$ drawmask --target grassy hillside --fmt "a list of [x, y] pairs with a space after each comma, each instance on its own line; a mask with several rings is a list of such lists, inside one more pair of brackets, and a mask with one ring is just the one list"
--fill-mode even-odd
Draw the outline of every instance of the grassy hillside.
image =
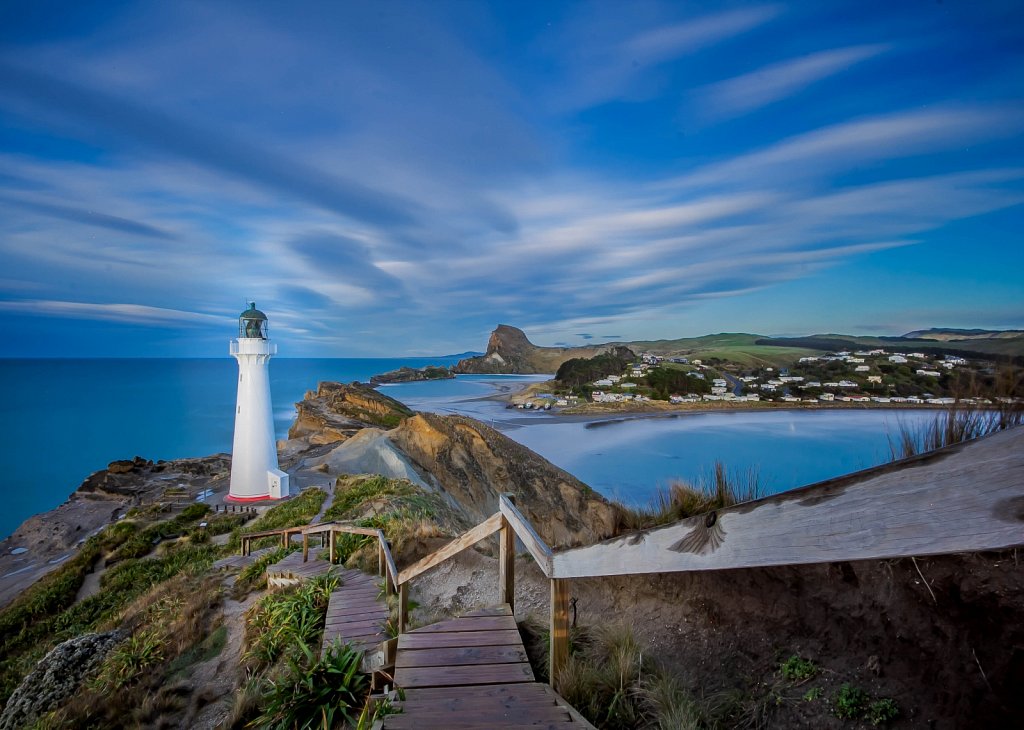
[[722, 333], [699, 337], [668, 340], [640, 341], [627, 343], [628, 347], [636, 352], [649, 352], [668, 357], [680, 356], [695, 359], [709, 360], [714, 359], [727, 360], [748, 367], [762, 367], [766, 366], [787, 367], [803, 356], [819, 354], [825, 350], [805, 347], [779, 346], [759, 344], [764, 338], [760, 335], [743, 333]]

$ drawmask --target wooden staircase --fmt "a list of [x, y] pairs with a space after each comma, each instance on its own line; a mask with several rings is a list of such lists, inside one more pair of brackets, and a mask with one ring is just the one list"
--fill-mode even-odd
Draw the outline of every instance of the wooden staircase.
[[395, 683], [405, 697], [394, 704], [402, 713], [385, 717], [381, 727], [388, 729], [415, 728], [419, 730], [434, 728], [470, 729], [527, 728], [593, 727], [548, 685], [536, 682], [510, 607], [503, 604], [497, 607], [476, 610], [458, 618], [443, 621], [402, 634], [399, 639], [395, 668]]
[[389, 611], [378, 584], [380, 579], [357, 570], [335, 567], [335, 571], [341, 580], [341, 585], [331, 593], [328, 606], [321, 653], [323, 654], [333, 642], [350, 643], [358, 650], [365, 653], [367, 660], [379, 664], [381, 660], [373, 658], [381, 651], [381, 644], [388, 640], [387, 627]]

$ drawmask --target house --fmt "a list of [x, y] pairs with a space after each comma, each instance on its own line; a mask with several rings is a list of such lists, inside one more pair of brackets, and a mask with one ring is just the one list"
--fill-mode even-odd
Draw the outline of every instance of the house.
[[941, 373], [933, 370], [917, 369], [915, 373], [922, 376], [931, 377], [940, 377]]
[[634, 388], [638, 385], [633, 382], [620, 382], [618, 387], [625, 389], [630, 389]]
[[853, 370], [856, 372], [866, 372], [870, 371], [870, 366], [864, 365], [859, 365]]
[[865, 362], [864, 358], [854, 357], [847, 357], [845, 362], [856, 364], [864, 363]]
[[853, 388], [858, 387], [856, 383], [845, 379], [838, 382], [838, 387], [843, 388]]
[[868, 375], [867, 379], [869, 383], [880, 384], [882, 383], [882, 375]]
[[723, 386], [712, 386], [711, 392], [716, 395], [724, 395], [728, 389]]
[[616, 375], [609, 375], [606, 379], [613, 383], [617, 383], [621, 380], [622, 376]]
[[879, 403], [889, 403], [891, 398], [886, 397], [878, 396], [874, 396], [870, 399], [874, 402]]
[[836, 400], [834, 394], [830, 393], [823, 393], [819, 396], [819, 400], [828, 402]]
[[891, 362], [897, 364], [903, 364], [909, 362], [905, 356], [899, 354], [889, 355], [888, 360]]
[[927, 355], [924, 353], [919, 352], [915, 352], [913, 353], [909, 353], [908, 357], [910, 357], [920, 359], [927, 359]]
[[800, 398], [793, 396], [788, 395], [782, 397], [782, 401], [792, 403], [796, 403], [800, 402]]
[[926, 401], [930, 404], [937, 405], [952, 405], [957, 401], [953, 398], [949, 397], [937, 397], [935, 398], [931, 398]]
[[595, 381], [591, 384], [598, 388], [608, 387], [612, 387], [613, 381], [609, 378], [604, 378]]

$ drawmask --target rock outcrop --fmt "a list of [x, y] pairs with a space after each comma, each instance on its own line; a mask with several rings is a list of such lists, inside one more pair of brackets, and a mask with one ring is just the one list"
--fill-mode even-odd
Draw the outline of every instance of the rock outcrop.
[[485, 355], [461, 360], [453, 368], [454, 373], [479, 374], [540, 374], [555, 373], [564, 361], [574, 358], [590, 358], [614, 349], [614, 345], [601, 345], [590, 347], [540, 347], [531, 343], [522, 330], [508, 325], [498, 325], [489, 338], [487, 349]]
[[472, 521], [479, 522], [497, 511], [499, 495], [506, 492], [516, 495], [518, 506], [550, 546], [559, 547], [591, 543], [613, 535], [619, 515], [614, 506], [573, 476], [492, 428], [471, 418], [420, 413], [389, 433], [389, 438], [423, 471], [433, 476], [442, 491], [463, 509]]
[[13, 730], [29, 726], [34, 719], [55, 707], [71, 696], [85, 677], [98, 667], [109, 651], [125, 637], [119, 630], [103, 633], [90, 633], [63, 642], [52, 649], [25, 678], [9, 699], [0, 718], [0, 730]]
[[312, 445], [333, 443], [349, 439], [363, 428], [370, 427], [393, 428], [414, 412], [398, 401], [380, 393], [370, 386], [356, 382], [349, 384], [330, 382], [320, 382], [316, 392], [308, 391], [303, 401], [296, 404], [297, 416], [288, 433], [289, 439], [305, 438]]
[[372, 376], [370, 380], [370, 385], [374, 386], [383, 384], [413, 382], [455, 378], [455, 374], [448, 367], [428, 366], [421, 368], [415, 368], [404, 366], [398, 369]]

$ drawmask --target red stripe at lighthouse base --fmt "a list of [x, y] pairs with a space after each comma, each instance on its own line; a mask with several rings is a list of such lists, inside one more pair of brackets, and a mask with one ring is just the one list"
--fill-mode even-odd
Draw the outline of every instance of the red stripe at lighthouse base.
[[231, 495], [229, 494], [224, 499], [229, 502], [245, 503], [252, 502], [277, 500], [269, 495], [245, 497]]

